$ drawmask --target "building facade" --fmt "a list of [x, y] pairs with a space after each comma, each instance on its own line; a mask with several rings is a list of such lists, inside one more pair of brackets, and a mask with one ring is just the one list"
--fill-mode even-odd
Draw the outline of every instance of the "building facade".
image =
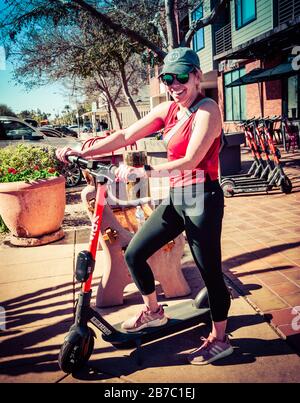
[[[300, 63], [297, 64], [297, 52], [300, 52], [300, 0], [235, 0], [230, 2], [230, 9], [229, 22], [216, 32], [216, 48], [214, 59], [218, 64], [219, 75], [218, 80], [218, 92], [219, 102], [223, 115], [225, 131], [233, 131], [237, 130], [236, 122], [254, 117], [264, 116], [285, 115], [294, 119], [299, 119], [299, 75]], [[293, 63], [295, 68], [285, 72], [275, 80], [271, 79], [264, 81], [246, 80], [257, 71], [262, 71], [289, 63], [292, 67]], [[233, 81], [241, 78], [253, 84], [230, 86]]]
[[[204, 78], [202, 92], [218, 101], [223, 116], [225, 133], [240, 131], [237, 122], [246, 119], [262, 116], [285, 115], [296, 120], [300, 118], [300, 78], [299, 74], [300, 66], [300, 0], [231, 0], [218, 16], [214, 24], [201, 29], [196, 33], [191, 46], [199, 55]], [[274, 67], [288, 64], [292, 67], [278, 76], [276, 80], [271, 79], [246, 85], [234, 85], [233, 81], [250, 76], [256, 72], [263, 72]], [[214, 7], [216, 0], [203, 0], [188, 14], [189, 22], [207, 16]], [[164, 89], [157, 79], [152, 76], [150, 84], [151, 107], [165, 99]]]

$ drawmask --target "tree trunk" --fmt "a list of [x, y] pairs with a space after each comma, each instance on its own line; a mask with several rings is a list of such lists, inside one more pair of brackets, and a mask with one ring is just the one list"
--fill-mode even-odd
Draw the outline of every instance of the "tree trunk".
[[119, 66], [122, 83], [122, 85], [123, 91], [129, 105], [132, 109], [133, 112], [138, 120], [141, 119], [141, 116], [129, 91], [127, 79], [125, 70], [124, 65], [120, 63]]
[[[120, 115], [117, 108], [110, 95], [106, 93], [107, 98], [110, 106], [113, 111], [115, 114], [118, 124], [118, 129], [122, 129], [122, 122], [120, 116]], [[112, 127], [113, 129], [113, 126]]]
[[[98, 74], [99, 78], [101, 82], [100, 84], [96, 78], [96, 81], [99, 87], [105, 94], [107, 101], [111, 108], [114, 112], [115, 113], [118, 124], [118, 129], [122, 129], [122, 122], [118, 111], [114, 101], [111, 95], [109, 90], [109, 86], [106, 83], [105, 79], [101, 73], [99, 71]], [[113, 130], [113, 125], [111, 125], [111, 126]]]
[[112, 130], [113, 126], [112, 116], [110, 103], [108, 101], [107, 105], [107, 109], [109, 118], [109, 126]]
[[178, 47], [179, 43], [178, 42], [177, 31], [177, 27], [175, 13], [175, 9], [174, 0], [165, 0], [166, 23], [167, 30], [168, 44], [168, 50], [174, 49], [174, 48]]

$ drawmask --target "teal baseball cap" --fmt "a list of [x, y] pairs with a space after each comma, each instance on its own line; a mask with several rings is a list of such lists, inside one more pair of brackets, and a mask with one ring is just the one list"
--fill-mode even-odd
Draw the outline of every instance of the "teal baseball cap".
[[164, 65], [162, 71], [159, 76], [167, 73], [174, 74], [182, 74], [191, 72], [195, 67], [200, 69], [200, 61], [198, 56], [196, 52], [190, 48], [186, 47], [179, 47], [181, 48], [176, 48], [170, 51], [164, 59]]

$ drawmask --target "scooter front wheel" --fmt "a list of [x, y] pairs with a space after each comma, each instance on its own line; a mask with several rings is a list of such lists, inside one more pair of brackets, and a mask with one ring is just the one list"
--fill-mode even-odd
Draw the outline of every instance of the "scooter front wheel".
[[88, 337], [81, 337], [74, 341], [70, 341], [66, 340], [62, 346], [59, 354], [58, 361], [60, 369], [64, 372], [68, 374], [73, 373], [82, 368], [89, 359], [92, 353], [94, 346], [94, 342], [93, 331], [88, 327], [89, 333]]

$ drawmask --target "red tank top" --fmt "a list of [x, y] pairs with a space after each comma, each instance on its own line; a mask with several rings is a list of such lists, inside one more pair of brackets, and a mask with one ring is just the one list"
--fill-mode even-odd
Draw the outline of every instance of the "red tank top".
[[[195, 169], [187, 172], [174, 172], [174, 174], [170, 176], [170, 187], [178, 187], [187, 186], [192, 184], [204, 182], [207, 175], [208, 175], [212, 181], [218, 179], [219, 156], [220, 140], [221, 136], [218, 136], [213, 142], [205, 156]], [[176, 160], [185, 157], [187, 149], [192, 131], [193, 124], [196, 113], [196, 110], [190, 117], [178, 130], [169, 141], [167, 148], [168, 161]], [[178, 121], [177, 114], [179, 110], [179, 107], [174, 101], [170, 107], [167, 115], [165, 119], [165, 123], [164, 138]], [[198, 98], [194, 103], [198, 102], [202, 98]]]

